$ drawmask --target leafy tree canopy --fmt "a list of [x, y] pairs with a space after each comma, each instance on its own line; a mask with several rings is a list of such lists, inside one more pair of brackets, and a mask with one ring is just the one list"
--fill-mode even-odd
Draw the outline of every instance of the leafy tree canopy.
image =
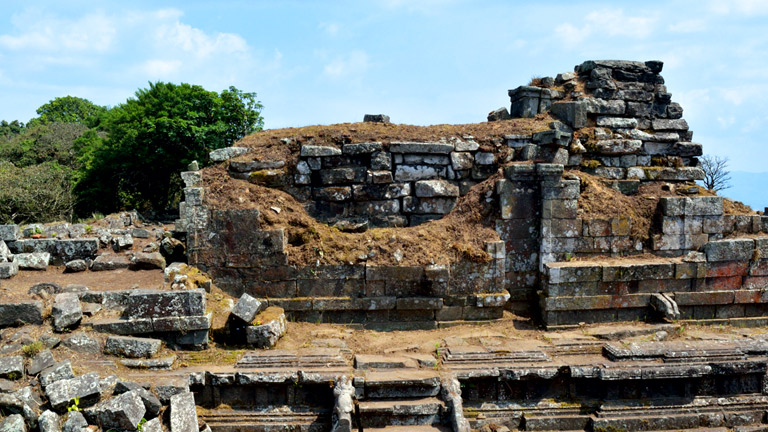
[[80, 212], [88, 213], [95, 210], [110, 212], [125, 208], [162, 211], [178, 202], [181, 190], [180, 173], [195, 159], [203, 165], [209, 162], [208, 153], [212, 150], [228, 146], [244, 136], [259, 130], [264, 126], [260, 112], [263, 106], [256, 100], [256, 93], [246, 93], [232, 87], [220, 93], [208, 91], [197, 85], [158, 82], [149, 84], [149, 88], [137, 90], [135, 97], [108, 111], [101, 126], [109, 135], [102, 146], [86, 154], [85, 173], [79, 180], [76, 190], [82, 197]]
[[62, 97], [58, 97], [39, 107], [36, 111], [39, 117], [31, 121], [31, 123], [43, 123], [43, 124], [55, 122], [66, 123], [75, 123], [84, 125], [89, 127], [93, 127], [97, 125], [101, 119], [108, 111], [106, 107], [96, 105], [87, 99], [71, 96], [66, 96]]

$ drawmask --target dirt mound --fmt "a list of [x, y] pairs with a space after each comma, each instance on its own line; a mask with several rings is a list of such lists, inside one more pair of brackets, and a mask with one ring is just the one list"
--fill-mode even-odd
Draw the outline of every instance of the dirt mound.
[[[502, 175], [497, 174], [472, 188], [469, 193], [460, 199], [453, 211], [441, 219], [413, 227], [395, 228], [375, 228], [362, 233], [347, 233], [319, 222], [306, 212], [302, 204], [285, 192], [256, 185], [229, 177], [222, 165], [204, 170], [203, 186], [209, 189], [207, 196], [208, 204], [215, 209], [258, 209], [262, 215], [263, 229], [284, 228], [289, 240], [287, 250], [289, 262], [294, 265], [323, 264], [343, 264], [365, 262], [377, 265], [419, 265], [452, 263], [462, 257], [481, 262], [491, 259], [485, 251], [485, 241], [496, 241], [500, 239], [493, 227], [494, 212], [499, 213], [489, 202], [494, 184]], [[402, 256], [399, 261], [395, 256]]]
[[381, 142], [386, 145], [394, 141], [432, 142], [454, 138], [462, 140], [471, 135], [475, 141], [487, 150], [502, 146], [503, 136], [511, 134], [528, 134], [549, 129], [548, 124], [556, 119], [547, 113], [532, 118], [457, 125], [441, 125], [421, 126], [400, 124], [368, 123], [346, 123], [330, 125], [316, 125], [297, 128], [290, 128], [267, 130], [250, 135], [237, 142], [235, 146], [251, 148], [255, 151], [234, 160], [244, 160], [251, 159], [255, 156], [271, 159], [285, 160], [288, 165], [295, 164], [295, 160], [302, 145], [321, 145], [339, 147], [343, 144], [365, 142]]

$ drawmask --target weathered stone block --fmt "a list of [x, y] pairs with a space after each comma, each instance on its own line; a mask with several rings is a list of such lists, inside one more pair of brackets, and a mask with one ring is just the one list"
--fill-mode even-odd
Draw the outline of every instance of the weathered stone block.
[[423, 180], [415, 182], [415, 195], [418, 197], [459, 197], [459, 188], [455, 183], [445, 180]]
[[313, 157], [336, 156], [342, 154], [342, 150], [334, 147], [326, 146], [306, 145], [302, 145], [300, 152], [300, 157]]
[[211, 328], [211, 313], [201, 316], [173, 316], [161, 318], [152, 318], [152, 325], [154, 332], [186, 332], [198, 330], [207, 330]]
[[130, 391], [105, 401], [94, 408], [99, 424], [106, 430], [112, 429], [133, 431], [137, 430], [139, 423], [145, 415], [146, 411], [143, 401], [135, 391]]
[[158, 339], [117, 336], [111, 336], [107, 338], [104, 349], [105, 353], [117, 356], [132, 358], [149, 358], [156, 354], [161, 346], [162, 342]]
[[246, 147], [227, 147], [214, 150], [209, 153], [209, 157], [212, 162], [222, 162], [243, 154], [247, 153], [251, 150]]
[[19, 226], [11, 224], [12, 225], [0, 225], [0, 240], [7, 242], [17, 241], [21, 236], [21, 232]]
[[271, 306], [256, 317], [255, 325], [250, 326], [246, 329], [247, 343], [259, 348], [269, 348], [273, 347], [286, 331], [286, 320], [284, 310], [278, 307]]
[[686, 131], [690, 128], [687, 123], [684, 119], [653, 119], [652, 122], [652, 128], [655, 130], [665, 130]]
[[206, 300], [205, 289], [194, 289], [192, 290], [162, 291], [150, 290], [136, 290], [128, 296], [124, 316], [128, 318], [148, 318], [169, 317], [201, 315], [205, 314]]
[[12, 380], [18, 380], [24, 377], [24, 358], [21, 356], [10, 356], [6, 357], [0, 357], [0, 378]]
[[0, 279], [8, 279], [16, 275], [19, 270], [19, 266], [18, 262], [0, 262]]
[[388, 184], [354, 185], [352, 189], [353, 196], [355, 200], [364, 201], [389, 200], [403, 197], [411, 194], [411, 183], [392, 183]]
[[41, 371], [38, 378], [42, 387], [44, 388], [53, 383], [60, 380], [76, 378], [75, 377], [71, 364], [69, 360], [64, 360], [66, 361], [59, 362]]
[[231, 312], [231, 314], [246, 323], [251, 323], [257, 314], [267, 306], [255, 298], [247, 294], [243, 294], [235, 305]]
[[379, 142], [365, 142], [367, 143], [362, 143], [346, 144], [342, 146], [342, 153], [349, 155], [357, 155], [374, 153], [382, 150], [382, 144]]
[[355, 183], [364, 183], [367, 175], [367, 169], [363, 167], [348, 167], [346, 168], [334, 168], [324, 169], [320, 171], [320, 180], [323, 185], [331, 185]]
[[74, 293], [62, 293], [56, 295], [52, 309], [51, 315], [53, 319], [54, 330], [59, 332], [65, 329], [71, 329], [78, 326], [83, 316], [82, 308], [79, 299], [78, 294]]
[[683, 306], [710, 305], [732, 304], [734, 300], [734, 292], [730, 291], [716, 290], [718, 291], [694, 292], [679, 292], [675, 294], [675, 300], [678, 305]]
[[100, 398], [101, 387], [98, 374], [94, 373], [89, 373], [72, 379], [64, 379], [53, 382], [46, 387], [45, 392], [53, 409], [61, 412], [71, 404], [76, 397], [79, 401], [79, 407], [87, 407], [95, 404]]
[[406, 142], [392, 142], [389, 146], [389, 151], [392, 153], [414, 153], [437, 154], [450, 154], [454, 149], [454, 145], [445, 143], [428, 143]]
[[574, 219], [577, 217], [578, 205], [578, 201], [574, 199], [572, 200], [544, 200], [542, 203], [542, 219]]
[[456, 206], [456, 198], [448, 197], [421, 198], [409, 197], [405, 197], [403, 200], [403, 212], [407, 213], [426, 214], [447, 214]]
[[20, 253], [14, 255], [14, 263], [16, 263], [20, 269], [39, 270], [45, 270], [50, 262], [51, 256], [48, 252], [33, 252], [31, 253]]
[[690, 216], [718, 216], [723, 214], [723, 197], [705, 197], [689, 197], [685, 198], [685, 215]]
[[26, 324], [43, 324], [43, 302], [38, 300], [36, 301], [28, 301], [9, 303], [0, 303], [0, 328], [4, 327], [21, 325]]
[[348, 187], [333, 187], [313, 188], [313, 199], [320, 200], [338, 202], [349, 201], [352, 197], [352, 192], [351, 188], [347, 186]]
[[414, 297], [398, 298], [397, 301], [396, 308], [402, 310], [437, 310], [443, 307], [443, 298]]
[[185, 392], [170, 397], [170, 416], [171, 432], [199, 432], [199, 429], [196, 410], [194, 397], [193, 393]]
[[394, 180], [399, 182], [425, 180], [428, 179], [433, 179], [445, 176], [445, 168], [429, 165], [398, 165], [395, 170]]
[[731, 239], [727, 240], [720, 240], [707, 243], [704, 247], [704, 251], [707, 257], [707, 261], [745, 261], [751, 259], [755, 247], [755, 243], [753, 239]]

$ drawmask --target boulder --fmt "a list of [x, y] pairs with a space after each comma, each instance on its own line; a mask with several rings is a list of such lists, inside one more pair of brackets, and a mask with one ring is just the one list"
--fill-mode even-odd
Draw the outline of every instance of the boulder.
[[134, 431], [138, 429], [138, 426], [146, 411], [144, 404], [140, 396], [135, 391], [130, 391], [103, 402], [94, 409], [96, 416], [103, 430], [115, 429], [118, 430], [129, 430]]
[[170, 400], [170, 414], [171, 432], [198, 432], [199, 428], [198, 424], [194, 397], [193, 393], [186, 392], [172, 396]]
[[7, 357], [0, 357], [0, 378], [5, 378], [11, 380], [16, 380], [21, 379], [24, 375], [24, 362], [22, 356], [11, 356]]
[[80, 272], [87, 270], [88, 266], [85, 260], [79, 259], [68, 261], [65, 265], [65, 272], [69, 273], [73, 273]]
[[99, 377], [97, 373], [89, 373], [75, 378], [58, 380], [48, 385], [45, 389], [45, 393], [53, 409], [61, 412], [71, 405], [76, 397], [80, 408], [94, 405], [100, 399], [101, 387]]
[[126, 256], [122, 255], [108, 254], [98, 256], [92, 263], [91, 266], [91, 271], [104, 271], [128, 268], [130, 264], [129, 260]]
[[149, 358], [156, 354], [161, 346], [162, 342], [157, 339], [122, 336], [109, 336], [106, 341], [104, 352], [112, 355], [130, 358]]
[[41, 270], [45, 270], [48, 266], [51, 256], [49, 252], [32, 252], [30, 253], [22, 253], [14, 255], [14, 263], [16, 263], [20, 269]]
[[130, 268], [133, 270], [143, 270], [164, 269], [166, 264], [165, 258], [163, 256], [160, 252], [152, 252], [148, 253], [142, 252], [137, 252], [130, 260], [131, 263]]
[[131, 234], [122, 234], [120, 235], [116, 235], [112, 237], [111, 241], [113, 250], [117, 252], [132, 248], [134, 243]]
[[77, 293], [63, 293], [56, 295], [52, 309], [53, 326], [55, 331], [60, 332], [66, 329], [72, 329], [78, 326], [83, 316], [83, 312]]

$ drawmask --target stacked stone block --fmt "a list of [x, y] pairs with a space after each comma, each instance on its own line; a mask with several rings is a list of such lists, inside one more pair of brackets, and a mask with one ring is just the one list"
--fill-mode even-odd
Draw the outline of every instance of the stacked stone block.
[[[441, 218], [453, 209], [459, 197], [467, 192], [472, 185], [487, 178], [498, 170], [498, 164], [493, 153], [482, 151], [470, 135], [463, 140], [454, 139], [442, 142], [393, 142], [388, 145], [376, 142], [344, 144], [341, 148], [327, 146], [307, 145], [302, 146], [296, 167], [286, 168], [283, 161], [271, 162], [254, 160], [249, 162], [232, 161], [229, 165], [230, 175], [267, 186], [284, 189], [305, 205], [309, 213], [321, 220], [332, 223], [342, 220], [365, 220], [372, 226], [410, 226]], [[192, 214], [185, 203], [185, 214]]]
[[698, 196], [694, 197], [662, 197], [659, 202], [661, 233], [653, 236], [652, 243], [652, 249], [655, 254], [665, 256], [679, 256], [693, 250], [697, 250], [711, 240], [720, 239], [725, 231], [723, 215], [723, 198], [714, 196]]
[[704, 246], [705, 254], [694, 254], [684, 259], [673, 259], [648, 262], [639, 261], [614, 264], [605, 264], [585, 262], [567, 262], [549, 263], [544, 266], [541, 306], [545, 322], [551, 327], [597, 322], [628, 321], [647, 318], [652, 315], [651, 296], [663, 292], [677, 304], [681, 319], [740, 323], [762, 323], [768, 314], [768, 238], [711, 241]]

